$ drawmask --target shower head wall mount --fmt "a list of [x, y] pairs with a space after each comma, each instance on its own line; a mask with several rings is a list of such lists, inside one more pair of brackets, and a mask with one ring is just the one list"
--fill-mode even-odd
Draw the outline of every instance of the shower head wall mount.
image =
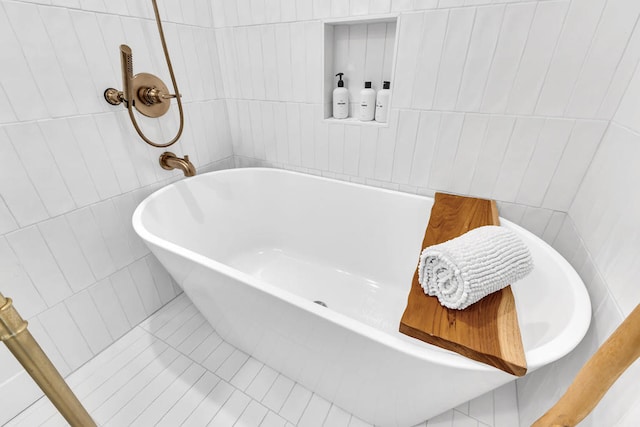
[[161, 79], [154, 75], [149, 73], [139, 73], [133, 76], [132, 53], [130, 47], [126, 45], [120, 45], [122, 65], [123, 90], [119, 91], [113, 88], [109, 88], [104, 92], [104, 96], [107, 102], [112, 105], [118, 105], [124, 102], [127, 109], [130, 102], [134, 108], [139, 112], [147, 117], [156, 118], [162, 116], [169, 110], [170, 106], [169, 99], [178, 97], [174, 94], [170, 94], [168, 89]]
[[[122, 70], [123, 91], [112, 88], [105, 89], [104, 97], [107, 102], [112, 105], [124, 104], [133, 125], [140, 138], [153, 147], [164, 148], [170, 146], [179, 140], [184, 128], [184, 114], [181, 99], [166, 43], [156, 0], [151, 0], [165, 59], [175, 94], [171, 94], [160, 78], [148, 73], [133, 74], [133, 61], [131, 48], [125, 44], [120, 45], [120, 54]], [[179, 114], [179, 127], [173, 139], [165, 143], [157, 143], [146, 137], [137, 122], [134, 112], [134, 108], [139, 112], [147, 117], [156, 118], [162, 116], [170, 109], [170, 98], [176, 98]]]

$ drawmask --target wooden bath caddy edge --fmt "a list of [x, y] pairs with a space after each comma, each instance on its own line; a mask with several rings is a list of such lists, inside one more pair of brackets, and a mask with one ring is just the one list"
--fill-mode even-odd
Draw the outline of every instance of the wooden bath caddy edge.
[[[418, 281], [417, 268], [412, 281], [406, 308], [400, 323], [399, 332], [428, 343], [453, 351], [471, 359], [490, 365], [516, 376], [523, 376], [527, 370], [526, 360], [516, 310], [515, 302], [510, 285], [488, 296], [463, 310], [448, 309], [440, 304], [436, 297], [426, 295]], [[486, 225], [499, 225], [498, 211], [495, 201], [436, 193], [422, 248], [443, 242], [459, 236], [472, 229]]]

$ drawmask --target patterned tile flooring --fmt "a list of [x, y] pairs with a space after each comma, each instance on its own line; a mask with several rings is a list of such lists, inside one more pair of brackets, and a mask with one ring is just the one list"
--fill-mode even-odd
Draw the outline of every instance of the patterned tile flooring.
[[[190, 426], [289, 427], [293, 426], [362, 427], [371, 425], [348, 413], [224, 341], [213, 329], [183, 293], [166, 305], [68, 377], [67, 381], [99, 426]], [[421, 424], [420, 427], [513, 427], [519, 425], [514, 383], [510, 383]], [[49, 401], [42, 398], [8, 423], [9, 427], [58, 426], [68, 425]]]

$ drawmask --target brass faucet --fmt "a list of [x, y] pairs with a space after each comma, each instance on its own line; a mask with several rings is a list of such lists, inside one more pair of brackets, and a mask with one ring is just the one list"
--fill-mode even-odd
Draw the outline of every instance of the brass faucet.
[[188, 155], [185, 155], [184, 158], [177, 157], [174, 153], [170, 152], [165, 152], [159, 157], [159, 162], [162, 168], [166, 170], [172, 170], [177, 168], [183, 171], [184, 175], [187, 177], [196, 176], [196, 169], [194, 165], [190, 162]]

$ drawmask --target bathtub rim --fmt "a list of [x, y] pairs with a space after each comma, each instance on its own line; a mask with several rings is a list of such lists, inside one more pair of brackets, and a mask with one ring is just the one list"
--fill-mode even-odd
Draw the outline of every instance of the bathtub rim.
[[[203, 180], [212, 175], [254, 172], [282, 173], [328, 182], [333, 184], [350, 186], [369, 191], [373, 190], [391, 194], [395, 197], [406, 197], [434, 201], [433, 197], [413, 194], [283, 169], [258, 167], [217, 170], [174, 182], [155, 191], [138, 204], [132, 216], [132, 224], [135, 231], [142, 239], [167, 251], [188, 259], [206, 268], [210, 268], [230, 278], [288, 303], [294, 304], [297, 308], [312, 312], [328, 321], [365, 336], [384, 345], [392, 347], [408, 355], [426, 361], [459, 369], [502, 372], [498, 369], [436, 346], [425, 348], [361, 322], [343, 314], [320, 306], [311, 301], [215, 260], [156, 236], [146, 229], [142, 222], [142, 214], [146, 206], [166, 192], [177, 186], [187, 186], [191, 180]], [[554, 362], [571, 352], [584, 338], [591, 322], [591, 302], [583, 281], [568, 261], [546, 242], [526, 229], [500, 216], [501, 225], [505, 225], [530, 238], [540, 245], [541, 249], [555, 261], [570, 283], [576, 309], [572, 313], [566, 323], [580, 329], [565, 328], [557, 335], [542, 345], [525, 352], [528, 373], [532, 372], [540, 367]]]

